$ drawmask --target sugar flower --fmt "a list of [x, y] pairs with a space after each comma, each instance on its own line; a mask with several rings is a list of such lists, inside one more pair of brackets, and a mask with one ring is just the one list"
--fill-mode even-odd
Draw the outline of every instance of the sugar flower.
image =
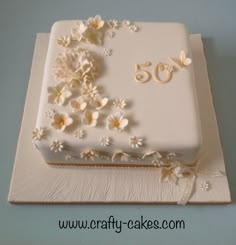
[[164, 167], [162, 168], [161, 169], [161, 174], [160, 181], [163, 182], [174, 182], [176, 184], [178, 179], [174, 172], [174, 171], [173, 167]]
[[83, 96], [87, 97], [88, 98], [94, 98], [97, 93], [98, 93], [97, 86], [93, 86], [92, 83], [90, 83], [86, 84], [88, 83], [84, 84], [81, 91]]
[[83, 124], [91, 127], [95, 127], [97, 125], [97, 121], [99, 116], [99, 112], [96, 111], [94, 112], [87, 110], [86, 110], [84, 114], [83, 120]]
[[71, 108], [72, 106], [72, 111], [75, 112], [80, 111], [84, 111], [87, 105], [87, 103], [81, 95], [78, 99], [74, 100], [73, 99], [70, 103]]
[[101, 44], [102, 40], [102, 33], [97, 31], [92, 27], [89, 25], [84, 24], [82, 21], [78, 21], [77, 23], [77, 27], [72, 29], [72, 35], [73, 39], [74, 39], [80, 42], [85, 42], [93, 44]]
[[65, 156], [65, 160], [68, 161], [72, 159], [72, 156], [68, 154], [66, 155]]
[[95, 77], [97, 73], [97, 70], [95, 61], [91, 53], [80, 48], [79, 48], [61, 53], [57, 56], [54, 69], [55, 77], [56, 81], [63, 82], [67, 83], [68, 85], [73, 86], [77, 85], [77, 86], [89, 81], [94, 81]]
[[112, 145], [111, 144], [111, 139], [109, 137], [103, 136], [102, 138], [101, 136], [100, 143], [101, 145], [105, 147]]
[[57, 44], [63, 46], [64, 47], [68, 47], [71, 43], [72, 39], [71, 41], [71, 36], [62, 36], [57, 39]]
[[66, 113], [56, 113], [53, 119], [53, 121], [51, 125], [51, 126], [59, 131], [64, 131], [66, 128], [67, 127], [73, 123], [73, 119]]
[[40, 127], [41, 128], [35, 128], [32, 133], [32, 139], [36, 141], [39, 140], [41, 140], [45, 135], [45, 129]]
[[113, 38], [115, 36], [115, 32], [111, 30], [107, 31], [106, 35], [110, 38]]
[[66, 99], [70, 97], [72, 94], [70, 90], [68, 89], [64, 83], [60, 83], [55, 87], [48, 87], [48, 94], [49, 92], [48, 101], [49, 103], [54, 104], [63, 105], [65, 103]]
[[61, 141], [55, 140], [54, 140], [50, 146], [51, 151], [57, 152], [61, 152], [64, 147], [64, 146]]
[[122, 22], [123, 26], [130, 26], [131, 24], [132, 23], [128, 20], [125, 20]]
[[132, 32], [137, 32], [139, 29], [139, 27], [135, 25], [129, 25], [129, 30]]
[[128, 154], [124, 152], [120, 151], [119, 152], [115, 152], [112, 157], [112, 162], [119, 161], [123, 161], [127, 162], [129, 159], [130, 157], [131, 159], [131, 155]]
[[82, 129], [77, 129], [79, 130], [75, 130], [74, 133], [74, 137], [77, 138], [81, 139], [85, 137], [85, 131]]
[[105, 57], [113, 55], [112, 54], [112, 49], [106, 48], [103, 49], [103, 54]]
[[127, 105], [125, 100], [123, 99], [115, 99], [117, 100], [113, 101], [113, 104], [116, 109], [121, 109], [125, 108], [126, 104]]
[[116, 20], [109, 20], [107, 23], [109, 28], [116, 29], [118, 29], [120, 25], [120, 23]]
[[95, 161], [93, 160], [99, 156], [99, 154], [97, 152], [89, 149], [87, 149], [85, 150], [80, 153], [80, 157], [81, 159]]
[[205, 181], [201, 183], [201, 190], [204, 191], [209, 191], [211, 189], [211, 185], [209, 181]]
[[105, 97], [106, 98], [102, 98], [99, 94], [96, 94], [93, 99], [94, 100], [91, 100], [90, 104], [98, 110], [99, 110], [106, 106], [109, 100], [109, 99]]
[[48, 109], [45, 113], [45, 116], [49, 118], [53, 118], [56, 112], [56, 111], [52, 109]]
[[124, 118], [124, 115], [120, 112], [116, 112], [115, 114], [111, 115], [107, 118], [107, 128], [111, 130], [115, 130], [120, 131], [124, 130], [124, 129], [128, 124], [128, 119]]
[[93, 28], [93, 29], [97, 30], [101, 29], [104, 25], [104, 21], [102, 20], [101, 16], [97, 15], [93, 18], [92, 17], [87, 20], [87, 22], [88, 26]]
[[143, 138], [134, 136], [133, 135], [130, 139], [130, 144], [132, 148], [140, 148], [138, 147], [143, 146]]

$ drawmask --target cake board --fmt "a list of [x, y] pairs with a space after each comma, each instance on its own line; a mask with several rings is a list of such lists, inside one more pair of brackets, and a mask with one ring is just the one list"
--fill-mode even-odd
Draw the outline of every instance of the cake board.
[[43, 33], [38, 33], [36, 40], [35, 49], [23, 116], [18, 142], [8, 199], [9, 203], [22, 204], [26, 203], [33, 204], [108, 204], [114, 203], [119, 204], [192, 204], [226, 204], [231, 202], [230, 192], [226, 173], [224, 160], [210, 88], [207, 71], [207, 67], [204, 55], [203, 46], [200, 34], [191, 35], [191, 41], [196, 79], [197, 94], [198, 94], [203, 136], [203, 148], [206, 153], [201, 161], [198, 171], [191, 182], [184, 178], [179, 180], [178, 185], [171, 183], [160, 183], [160, 170], [157, 168], [120, 168], [98, 167], [52, 166], [45, 163], [39, 152], [33, 146], [31, 140], [31, 134], [35, 124], [38, 107], [42, 81], [43, 72], [49, 38], [49, 34]]

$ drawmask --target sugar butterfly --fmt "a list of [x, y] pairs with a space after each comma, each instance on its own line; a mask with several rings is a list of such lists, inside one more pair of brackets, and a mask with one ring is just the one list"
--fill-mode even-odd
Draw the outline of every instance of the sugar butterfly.
[[178, 65], [178, 66], [182, 68], [183, 67], [185, 67], [191, 64], [192, 63], [192, 59], [187, 57], [186, 53], [184, 53], [186, 52], [182, 50], [180, 53], [179, 59], [175, 58], [169, 58], [174, 62]]

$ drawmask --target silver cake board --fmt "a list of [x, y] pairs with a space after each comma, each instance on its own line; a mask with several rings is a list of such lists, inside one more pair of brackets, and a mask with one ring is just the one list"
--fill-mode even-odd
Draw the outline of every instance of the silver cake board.
[[[160, 169], [146, 168], [112, 168], [106, 167], [102, 168], [88, 167], [50, 166], [44, 162], [38, 150], [34, 149], [31, 139], [33, 130], [35, 126], [36, 116], [38, 109], [45, 60], [48, 44], [49, 34], [39, 33], [37, 36], [31, 72], [17, 148], [8, 199], [9, 203], [24, 204], [22, 203], [40, 204], [107, 204], [111, 203], [124, 204], [177, 204], [183, 194], [188, 183], [186, 178], [180, 179], [178, 186], [173, 183], [159, 183]], [[191, 35], [191, 42], [193, 54], [194, 67], [196, 75], [196, 83], [202, 124], [204, 147], [207, 153], [200, 163], [200, 172], [205, 173], [196, 175], [195, 184], [187, 204], [226, 204], [231, 202], [230, 194], [223, 155], [211, 93], [201, 35]], [[223, 173], [219, 175], [215, 173]]]

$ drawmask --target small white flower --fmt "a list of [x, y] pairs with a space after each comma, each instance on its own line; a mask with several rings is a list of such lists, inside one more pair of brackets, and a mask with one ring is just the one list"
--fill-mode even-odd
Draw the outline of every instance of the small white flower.
[[116, 112], [115, 114], [111, 115], [107, 118], [107, 129], [113, 130], [120, 131], [124, 130], [125, 128], [128, 124], [128, 119], [124, 118], [124, 115], [120, 112]]
[[204, 191], [209, 191], [211, 189], [211, 185], [209, 181], [204, 181], [206, 182], [202, 182], [201, 185], [201, 190]]
[[87, 110], [86, 110], [84, 114], [83, 120], [83, 124], [91, 127], [95, 127], [97, 125], [97, 121], [99, 116], [99, 112], [96, 111], [94, 112]]
[[115, 32], [111, 30], [107, 31], [106, 35], [110, 38], [113, 38], [115, 36]]
[[161, 168], [161, 171], [160, 182], [174, 182], [176, 184], [178, 180], [178, 177], [175, 175], [173, 167], [165, 167]]
[[155, 166], [160, 166], [164, 165], [164, 163], [161, 159], [160, 161], [160, 158], [159, 158], [152, 160], [152, 164]]
[[101, 136], [100, 143], [101, 145], [105, 147], [112, 145], [111, 144], [111, 139], [109, 137], [103, 136], [102, 138]]
[[79, 130], [75, 130], [74, 133], [74, 137], [77, 138], [81, 139], [85, 137], [85, 131], [81, 129], [77, 129]]
[[57, 40], [57, 44], [63, 46], [63, 47], [67, 47], [71, 44], [72, 38], [71, 40], [71, 36], [61, 36], [63, 37], [59, 37]]
[[93, 100], [90, 101], [90, 104], [98, 110], [99, 110], [106, 106], [109, 100], [109, 99], [105, 97], [106, 98], [102, 98], [99, 94], [96, 94], [93, 99]]
[[64, 146], [61, 141], [55, 140], [55, 142], [54, 140], [50, 146], [51, 151], [57, 152], [61, 152], [64, 147]]
[[89, 84], [84, 84], [82, 88], [82, 95], [88, 98], [94, 98], [94, 96], [98, 93], [97, 86], [93, 86], [92, 83], [87, 83]]
[[88, 149], [85, 150], [80, 153], [80, 157], [81, 159], [94, 161], [99, 155], [98, 153], [92, 150]]
[[54, 116], [53, 121], [51, 125], [51, 126], [59, 131], [64, 131], [66, 128], [67, 127], [73, 123], [73, 119], [66, 113], [56, 113]]
[[88, 26], [91, 27], [96, 30], [100, 30], [104, 25], [104, 21], [102, 20], [101, 16], [97, 15], [93, 18], [91, 16], [87, 21]]
[[106, 48], [103, 49], [103, 54], [105, 57], [113, 55], [112, 54], [112, 49]]
[[170, 160], [175, 158], [177, 156], [176, 153], [172, 152], [171, 152], [167, 154], [166, 157], [166, 158]]
[[123, 99], [115, 99], [117, 100], [113, 101], [113, 104], [116, 109], [124, 109], [126, 105], [127, 105], [125, 100]]
[[53, 118], [56, 112], [56, 111], [52, 109], [48, 109], [45, 113], [45, 116], [49, 118]]
[[72, 159], [72, 156], [70, 155], [65, 155], [65, 160], [68, 161]]
[[143, 138], [134, 136], [133, 135], [130, 139], [130, 144], [132, 148], [138, 148], [142, 146], [143, 146]]
[[127, 162], [131, 157], [132, 156], [124, 152], [120, 151], [119, 152], [115, 152], [112, 157], [112, 162], [117, 161], [123, 161]]
[[64, 83], [60, 83], [55, 87], [49, 87], [48, 90], [49, 95], [48, 98], [48, 102], [54, 104], [63, 105], [66, 99], [70, 97], [72, 94], [70, 90], [68, 90]]
[[87, 104], [82, 96], [81, 95], [78, 99], [74, 100], [73, 99], [70, 103], [71, 108], [72, 106], [72, 111], [75, 112], [80, 111], [84, 111], [87, 105]]
[[109, 20], [107, 23], [109, 27], [110, 28], [114, 29], [118, 29], [120, 25], [119, 21], [115, 20]]
[[123, 26], [129, 27], [131, 24], [132, 23], [128, 20], [125, 20], [122, 22]]
[[135, 32], [139, 31], [139, 27], [135, 25], [131, 25], [130, 24], [129, 29], [131, 32]]
[[32, 132], [32, 139], [36, 141], [41, 140], [45, 135], [45, 129], [40, 127], [41, 128], [35, 128]]

